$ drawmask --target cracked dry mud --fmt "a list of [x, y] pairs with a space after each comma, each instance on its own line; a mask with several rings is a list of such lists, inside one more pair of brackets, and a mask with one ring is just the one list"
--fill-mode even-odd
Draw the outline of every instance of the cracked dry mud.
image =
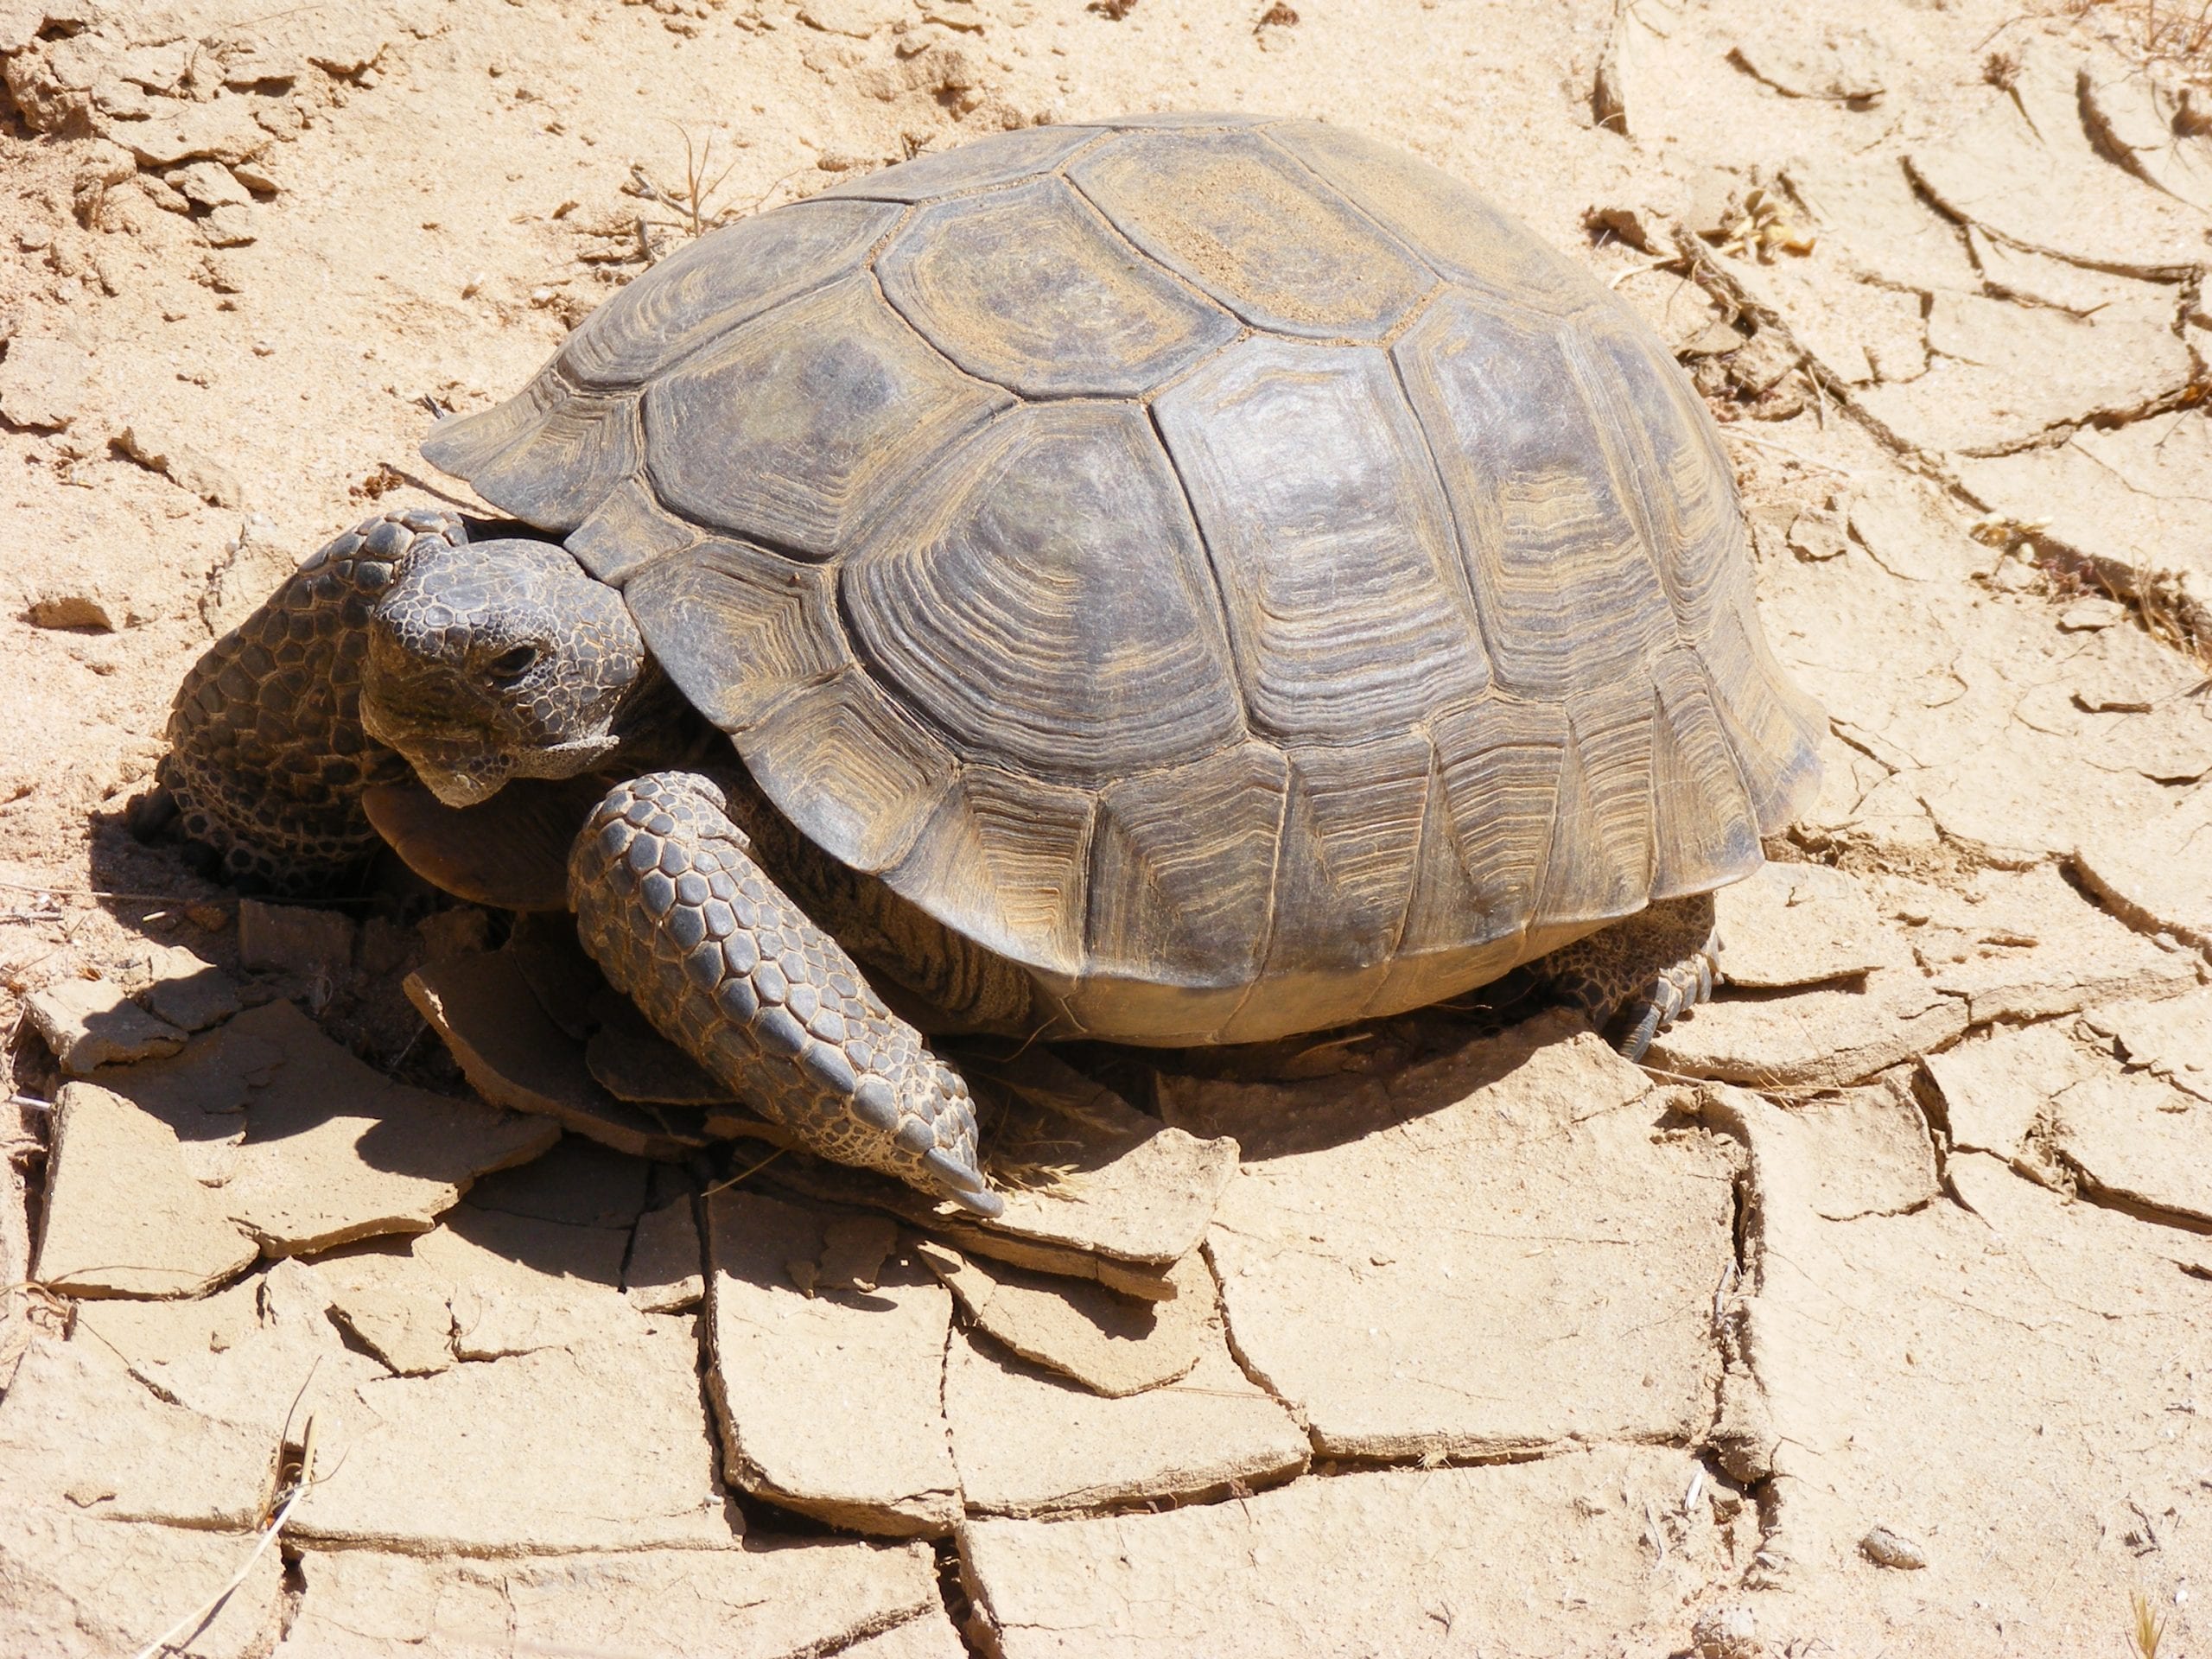
[[[2133, 1], [1875, 0], [1843, 19], [1810, 0], [1355, 0], [1303, 7], [1082, 0], [401, 0], [285, 10], [0, 0], [0, 1017], [14, 1034], [0, 1178], [0, 1651], [130, 1652], [164, 1631], [202, 1659], [582, 1651], [791, 1656], [2120, 1652], [2139, 1592], [2179, 1652], [2196, 1650], [2212, 1557], [2212, 536], [2203, 270], [2212, 257], [2211, 72]], [[1165, 106], [1269, 109], [1360, 127], [1473, 181], [1597, 271], [1669, 340], [1716, 414], [1745, 492], [1769, 633], [1831, 718], [1823, 796], [1757, 879], [1720, 896], [1726, 984], [1633, 1068], [1555, 1014], [1484, 1040], [1439, 1017], [1250, 1058], [1110, 1057], [1096, 1073], [1157, 1118], [1042, 1060], [1015, 1068], [1014, 1228], [988, 1230], [795, 1154], [609, 1008], [559, 932], [391, 888], [327, 912], [245, 905], [125, 829], [184, 666], [363, 505], [454, 499], [413, 454], [430, 402], [465, 411], [518, 386], [582, 315], [709, 217], [795, 199], [916, 150], [1036, 121]]]

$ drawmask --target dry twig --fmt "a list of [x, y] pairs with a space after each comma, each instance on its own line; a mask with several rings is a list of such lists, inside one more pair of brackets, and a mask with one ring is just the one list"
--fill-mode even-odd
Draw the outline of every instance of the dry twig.
[[299, 1471], [250, 1554], [230, 1580], [205, 1601], [181, 1618], [135, 1655], [133, 1659], [154, 1659], [174, 1646], [178, 1638], [199, 1630], [244, 1583], [260, 1558], [280, 1536], [295, 1508], [313, 1484], [316, 1440], [316, 1418], [310, 1413], [304, 1427]]

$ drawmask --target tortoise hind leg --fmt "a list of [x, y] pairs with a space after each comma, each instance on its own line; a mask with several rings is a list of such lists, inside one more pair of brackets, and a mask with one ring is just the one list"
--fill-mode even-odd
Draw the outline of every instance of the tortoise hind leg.
[[1532, 967], [1534, 975], [1558, 1000], [1580, 1010], [1596, 1030], [1630, 1060], [1639, 1060], [1656, 1035], [1687, 1009], [1710, 997], [1719, 949], [1713, 895], [1707, 893], [1660, 902], [1539, 959]]
[[593, 813], [569, 858], [569, 896], [583, 944], [653, 1024], [719, 1079], [826, 1157], [882, 1171], [988, 1217], [1004, 1208], [979, 1171], [974, 1108], [964, 1079], [931, 1053], [918, 1031], [889, 1011], [847, 953], [766, 875], [714, 783], [694, 773], [671, 772], [646, 775], [611, 790]]

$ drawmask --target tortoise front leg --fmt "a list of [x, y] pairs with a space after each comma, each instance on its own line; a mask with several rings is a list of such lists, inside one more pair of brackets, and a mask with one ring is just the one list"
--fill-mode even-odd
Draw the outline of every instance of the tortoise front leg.
[[731, 1088], [827, 1158], [880, 1170], [987, 1217], [1002, 1213], [1003, 1202], [980, 1173], [972, 1102], [963, 1079], [932, 1053], [918, 1031], [891, 1013], [842, 948], [816, 925], [754, 861], [719, 789], [703, 776], [674, 771], [647, 775], [613, 789], [595, 810], [569, 858], [569, 897], [583, 944], [655, 1026]]
[[360, 865], [381, 844], [361, 805], [366, 789], [412, 777], [404, 760], [365, 735], [359, 711], [368, 615], [410, 552], [427, 540], [456, 546], [467, 539], [461, 518], [450, 513], [409, 510], [370, 518], [313, 555], [264, 605], [209, 649], [188, 674], [172, 706], [160, 779], [177, 809], [183, 835], [212, 850], [229, 879], [281, 893], [307, 893], [327, 887]]
[[1531, 966], [1535, 977], [1562, 1001], [1582, 1011], [1592, 1027], [1627, 1058], [1639, 1061], [1656, 1035], [1690, 1007], [1710, 997], [1719, 947], [1713, 899], [1708, 893], [1658, 903], [1542, 957]]

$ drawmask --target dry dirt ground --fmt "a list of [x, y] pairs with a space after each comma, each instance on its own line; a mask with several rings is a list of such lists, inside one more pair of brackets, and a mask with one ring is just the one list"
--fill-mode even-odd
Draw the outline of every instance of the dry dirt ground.
[[[2212, 102], [2187, 9], [2028, 0], [1643, 1], [1263, 0], [368, 0], [351, 4], [0, 0], [0, 1003], [15, 1098], [0, 1122], [0, 1651], [219, 1656], [575, 1654], [2110, 1654], [2204, 1651], [2212, 1569], [2212, 455], [2202, 280], [2212, 251]], [[1485, 1042], [1433, 1020], [1230, 1069], [1113, 1073], [1146, 1116], [1038, 1061], [994, 1159], [1046, 1166], [991, 1234], [762, 1145], [713, 1104], [638, 1107], [602, 1086], [666, 1062], [579, 982], [557, 939], [392, 885], [335, 912], [246, 905], [127, 831], [178, 677], [296, 561], [371, 511], [456, 499], [413, 451], [435, 409], [474, 410], [518, 386], [592, 305], [705, 225], [982, 131], [1162, 107], [1266, 109], [1351, 125], [1413, 149], [1498, 198], [1662, 328], [1720, 420], [1751, 517], [1769, 632], [1832, 721], [1821, 804], [1724, 903], [1729, 983], [1637, 1069], [1555, 1014]]]

